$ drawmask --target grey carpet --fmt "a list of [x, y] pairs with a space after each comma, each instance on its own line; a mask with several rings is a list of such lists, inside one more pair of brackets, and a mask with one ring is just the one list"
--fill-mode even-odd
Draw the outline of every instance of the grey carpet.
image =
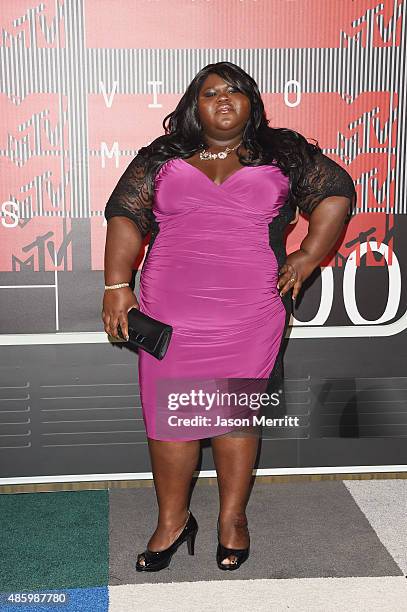
[[191, 508], [199, 524], [195, 555], [189, 557], [185, 543], [174, 556], [169, 568], [156, 573], [137, 573], [134, 568], [137, 553], [143, 551], [150, 536], [156, 527], [157, 508], [154, 490], [150, 488], [110, 491], [110, 585], [222, 580], [279, 579], [338, 577], [402, 576], [403, 572], [382, 543], [345, 485], [340, 481], [275, 484], [255, 483], [247, 510], [251, 537], [251, 553], [247, 562], [236, 572], [225, 572], [218, 569], [215, 561], [218, 496], [217, 488], [213, 486], [196, 486], [192, 497]]

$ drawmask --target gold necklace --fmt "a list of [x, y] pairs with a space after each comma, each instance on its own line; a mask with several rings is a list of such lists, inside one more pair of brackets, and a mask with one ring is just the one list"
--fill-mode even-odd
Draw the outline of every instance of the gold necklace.
[[212, 153], [208, 151], [205, 148], [204, 150], [200, 152], [200, 159], [203, 160], [226, 159], [229, 153], [237, 149], [242, 143], [242, 141], [240, 141], [236, 146], [232, 148], [226, 147], [224, 151], [221, 151], [217, 153]]

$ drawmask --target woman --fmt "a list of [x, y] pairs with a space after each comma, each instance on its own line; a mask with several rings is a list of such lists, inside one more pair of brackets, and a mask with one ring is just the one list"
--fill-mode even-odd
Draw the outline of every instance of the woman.
[[[198, 526], [187, 505], [190, 485], [198, 459], [201, 438], [210, 437], [219, 484], [220, 506], [216, 557], [219, 569], [235, 570], [248, 558], [250, 539], [245, 511], [260, 438], [254, 428], [236, 433], [236, 427], [171, 431], [158, 411], [157, 384], [163, 379], [269, 379], [269, 390], [280, 384], [282, 373], [282, 343], [291, 310], [290, 291], [295, 300], [302, 284], [334, 246], [356, 202], [354, 184], [349, 174], [296, 131], [269, 128], [256, 82], [239, 67], [226, 61], [206, 66], [195, 76], [176, 108], [163, 120], [165, 134], [140, 150], [121, 177], [106, 206], [107, 232], [105, 258], [105, 290], [102, 315], [106, 333], [118, 338], [118, 323], [127, 339], [127, 313], [132, 307], [173, 326], [174, 332], [166, 355], [161, 362], [142, 350], [139, 354], [139, 380], [142, 406], [159, 509], [158, 522], [145, 551], [137, 556], [137, 571], [156, 571], [167, 566], [177, 547], [186, 540], [191, 555]], [[309, 231], [299, 250], [286, 257], [282, 231], [295, 217], [297, 207], [309, 215]], [[129, 286], [133, 264], [148, 232], [152, 233], [140, 279], [140, 304]]]

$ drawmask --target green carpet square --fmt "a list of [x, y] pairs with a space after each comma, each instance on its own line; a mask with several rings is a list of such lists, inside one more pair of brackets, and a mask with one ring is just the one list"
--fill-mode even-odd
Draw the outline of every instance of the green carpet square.
[[70, 492], [6, 495], [0, 495], [0, 591], [5, 591], [52, 588], [66, 588], [104, 586], [108, 584], [109, 549], [108, 536], [108, 491], [81, 491]]

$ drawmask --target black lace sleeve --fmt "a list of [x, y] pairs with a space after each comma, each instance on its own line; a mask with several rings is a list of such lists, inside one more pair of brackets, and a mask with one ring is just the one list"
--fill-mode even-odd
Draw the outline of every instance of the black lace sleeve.
[[145, 155], [139, 152], [136, 156], [130, 163], [120, 178], [107, 203], [105, 208], [104, 215], [107, 220], [115, 216], [124, 216], [130, 218], [137, 226], [143, 238], [148, 234], [151, 228], [153, 218], [152, 207], [152, 198], [150, 197], [145, 174], [145, 166], [146, 160]]
[[354, 182], [349, 173], [336, 162], [321, 152], [317, 152], [313, 157], [312, 162], [305, 164], [301, 186], [300, 195], [295, 200], [295, 204], [306, 214], [310, 215], [319, 203], [326, 198], [330, 196], [343, 196], [349, 198], [350, 201], [349, 208], [345, 223], [349, 222], [356, 204], [357, 197]]

